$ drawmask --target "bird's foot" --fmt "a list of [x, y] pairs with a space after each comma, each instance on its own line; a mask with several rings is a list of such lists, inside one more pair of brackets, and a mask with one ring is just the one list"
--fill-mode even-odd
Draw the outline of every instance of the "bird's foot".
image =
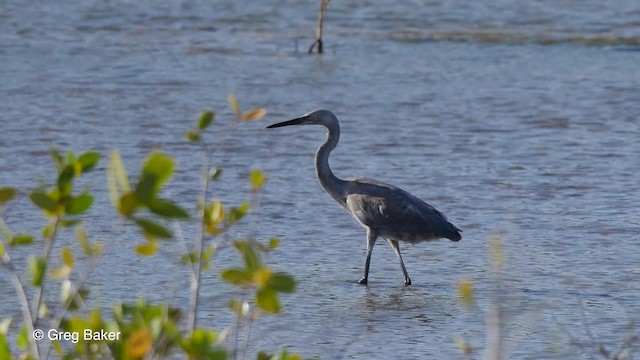
[[363, 277], [363, 278], [359, 280], [359, 283], [363, 285], [367, 285], [368, 281], [369, 280], [365, 277]]
[[407, 285], [411, 285], [412, 283], [410, 278], [408, 277], [406, 277], [404, 282], [406, 286]]

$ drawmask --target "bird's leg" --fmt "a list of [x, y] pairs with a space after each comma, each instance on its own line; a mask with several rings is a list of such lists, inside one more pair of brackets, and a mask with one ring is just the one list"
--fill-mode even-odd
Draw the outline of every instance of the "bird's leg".
[[401, 255], [398, 241], [394, 240], [390, 240], [386, 239], [389, 244], [392, 248], [397, 256], [399, 260], [401, 268], [403, 272], [405, 279], [405, 285], [411, 285], [411, 280], [406, 269]]
[[368, 281], [368, 276], [371, 256], [373, 248], [378, 236], [378, 232], [370, 228], [367, 228], [367, 252], [365, 266], [364, 277], [358, 282], [363, 285], [367, 285]]

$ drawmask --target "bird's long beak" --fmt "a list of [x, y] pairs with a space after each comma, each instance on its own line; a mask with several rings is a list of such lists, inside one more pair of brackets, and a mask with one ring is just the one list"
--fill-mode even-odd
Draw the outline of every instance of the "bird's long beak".
[[299, 118], [298, 118], [282, 122], [270, 125], [266, 128], [274, 128], [287, 126], [294, 125], [303, 125], [307, 119], [306, 117], [301, 117]]

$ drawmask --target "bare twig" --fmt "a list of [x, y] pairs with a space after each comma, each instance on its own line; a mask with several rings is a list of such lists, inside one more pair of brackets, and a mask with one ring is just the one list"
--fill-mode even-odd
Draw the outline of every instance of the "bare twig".
[[[196, 221], [198, 221], [198, 235], [196, 239], [195, 250], [195, 260], [190, 264], [192, 269], [190, 294], [191, 298], [191, 302], [188, 317], [188, 328], [189, 334], [193, 332], [197, 326], [197, 312], [199, 301], [200, 280], [202, 271], [202, 254], [204, 250], [205, 225], [204, 222], [204, 213], [208, 197], [208, 189], [210, 181], [210, 171], [212, 167], [212, 158], [216, 149], [211, 149], [204, 140], [201, 144], [205, 153], [205, 160], [203, 164], [201, 206], [199, 207]], [[224, 126], [222, 131], [218, 132], [214, 140], [219, 140], [228, 130], [236, 126], [241, 119], [238, 115], [238, 119]]]
[[[40, 286], [36, 290], [34, 305], [35, 306], [32, 312], [35, 316], [32, 320], [34, 321], [33, 324], [36, 327], [39, 314], [39, 311], [43, 301], [44, 295], [44, 290], [46, 282], [46, 271], [42, 278]], [[54, 224], [49, 237], [46, 241], [44, 252], [44, 258], [48, 261], [55, 238], [57, 234], [58, 228], [60, 221], [60, 216], [56, 216]]]
[[487, 346], [484, 358], [486, 360], [503, 360], [505, 355], [505, 349], [503, 335], [503, 331], [504, 313], [497, 303], [493, 303], [491, 306], [489, 311], [486, 316], [487, 332]]
[[[582, 300], [582, 296], [580, 296], [579, 306], [581, 313], [582, 321], [587, 335], [588, 341], [581, 341], [572, 335], [565, 329], [570, 339], [570, 343], [582, 349], [586, 349], [588, 351], [588, 355], [592, 358], [595, 353], [608, 360], [628, 360], [632, 358], [633, 351], [637, 343], [640, 342], [640, 335], [636, 332], [633, 333], [627, 336], [617, 352], [613, 353], [603, 344], [597, 341], [596, 338], [592, 332], [590, 326]], [[634, 323], [631, 323], [633, 328]]]
[[192, 264], [191, 291], [191, 303], [188, 321], [188, 329], [191, 334], [194, 331], [197, 325], [197, 314], [200, 285], [200, 280], [202, 269], [202, 255], [204, 244], [205, 226], [203, 217], [207, 201], [209, 178], [208, 172], [211, 167], [212, 152], [206, 151], [205, 164], [203, 167], [201, 205], [198, 210], [197, 221], [199, 221], [198, 231], [198, 235], [196, 239], [195, 250], [195, 258]]
[[316, 31], [316, 39], [311, 45], [308, 50], [308, 53], [311, 54], [316, 46], [317, 44], [317, 53], [322, 55], [323, 51], [323, 42], [322, 38], [323, 30], [323, 23], [326, 10], [329, 4], [330, 0], [320, 0], [320, 4], [318, 16], [318, 21]]
[[[22, 283], [18, 275], [6, 248], [2, 257], [2, 264], [8, 268], [20, 303], [21, 309], [28, 334], [31, 334], [35, 331], [34, 326], [35, 322], [30, 309], [28, 299]], [[35, 358], [39, 358], [39, 352], [37, 344], [33, 336], [29, 336], [29, 347], [31, 352]]]
[[250, 314], [247, 326], [247, 333], [244, 342], [242, 351], [242, 355], [241, 359], [245, 360], [249, 344], [251, 334], [252, 326], [254, 320], [254, 316]]
[[231, 358], [235, 360], [237, 359], [238, 341], [240, 330], [240, 325], [242, 317], [242, 308], [244, 301], [242, 298], [237, 298], [239, 308], [237, 309], [236, 313], [235, 326], [233, 340], [233, 345]]
[[[107, 243], [100, 253], [91, 257], [91, 261], [86, 264], [83, 276], [75, 282], [72, 286], [69, 297], [66, 300], [61, 309], [59, 314], [52, 320], [51, 328], [55, 329], [59, 328], [60, 324], [69, 310], [72, 303], [80, 299], [82, 308], [85, 306], [84, 302], [78, 295], [83, 286], [88, 280], [92, 272], [96, 267], [101, 257], [107, 250], [107, 246], [111, 243]], [[49, 342], [43, 353], [43, 359], [47, 359], [51, 348], [52, 342]], [[123, 223], [121, 220], [118, 225], [116, 233], [118, 238], [119, 238], [123, 228]], [[107, 346], [107, 348], [110, 353], [110, 349]]]

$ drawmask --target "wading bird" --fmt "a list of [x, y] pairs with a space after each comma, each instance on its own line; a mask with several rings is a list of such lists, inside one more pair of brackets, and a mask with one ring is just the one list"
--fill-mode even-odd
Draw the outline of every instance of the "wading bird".
[[404, 275], [404, 284], [410, 285], [411, 281], [406, 269], [400, 252], [399, 241], [414, 243], [445, 238], [455, 241], [461, 240], [460, 230], [448, 221], [444, 215], [424, 201], [397, 187], [366, 178], [351, 178], [344, 180], [337, 178], [330, 169], [328, 161], [330, 153], [338, 144], [340, 133], [339, 121], [332, 112], [325, 110], [318, 110], [295, 119], [270, 125], [266, 128], [274, 128], [293, 125], [321, 125], [326, 127], [328, 131], [327, 139], [318, 149], [315, 156], [316, 174], [324, 190], [330, 195], [367, 230], [367, 249], [364, 276], [358, 283], [365, 285], [368, 283], [369, 266], [373, 247], [379, 235], [389, 243], [397, 256]]

